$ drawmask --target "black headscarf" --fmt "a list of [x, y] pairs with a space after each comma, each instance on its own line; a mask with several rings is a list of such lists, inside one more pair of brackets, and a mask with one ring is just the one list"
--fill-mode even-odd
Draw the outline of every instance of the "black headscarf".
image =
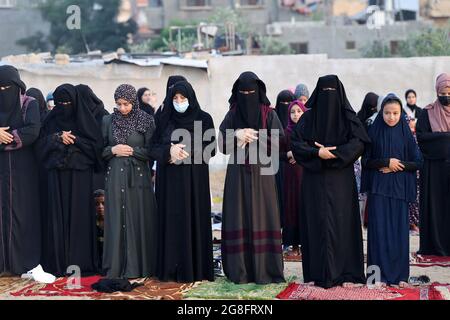
[[22, 104], [21, 95], [25, 94], [26, 86], [20, 78], [18, 70], [12, 66], [7, 65], [5, 66], [0, 66], [0, 87], [5, 87], [12, 86], [5, 90], [0, 90], [0, 127], [10, 127], [15, 130], [15, 126], [21, 121], [21, 112]]
[[[406, 106], [413, 112], [417, 110], [417, 109], [421, 109], [416, 105], [417, 104], [411, 105], [408, 103], [406, 103]], [[405, 96], [406, 102], [407, 100], [408, 96], [411, 92], [412, 93], [417, 97], [416, 91], [412, 89], [410, 89], [406, 91]]]
[[149, 89], [145, 87], [144, 88], [140, 88], [137, 92], [137, 96], [139, 105], [139, 108], [150, 115], [152, 115], [153, 116], [155, 112], [154, 111], [153, 107], [149, 104], [144, 102], [142, 99], [143, 96], [146, 91], [149, 91]]
[[31, 88], [26, 91], [26, 96], [32, 97], [33, 98], [38, 102], [40, 111], [41, 121], [43, 121], [47, 115], [48, 115], [49, 111], [47, 107], [47, 103], [44, 96], [43, 95], [42, 91], [36, 88]]
[[357, 115], [363, 124], [372, 116], [377, 112], [377, 108], [379, 96], [372, 92], [368, 92], [370, 93], [367, 93], [364, 99], [361, 109], [358, 113]]
[[276, 108], [275, 108], [278, 116], [283, 126], [283, 128], [287, 128], [289, 117], [288, 110], [290, 103], [296, 100], [296, 99], [295, 95], [289, 90], [284, 90], [279, 93], [277, 97]]
[[326, 146], [338, 146], [347, 143], [351, 133], [366, 143], [371, 142], [361, 122], [356, 115], [347, 98], [343, 84], [336, 75], [327, 75], [319, 79], [315, 89], [305, 106], [310, 110], [305, 115], [309, 113], [304, 128], [303, 136], [305, 140], [317, 142]]
[[110, 114], [105, 108], [104, 104], [100, 98], [96, 95], [90, 87], [86, 85], [81, 84], [76, 86], [79, 93], [80, 103], [84, 104], [86, 109], [87, 107], [100, 125], [104, 116]]
[[[194, 123], [198, 118], [199, 112], [202, 110], [199, 104], [194, 90], [190, 83], [186, 81], [177, 82], [170, 90], [169, 95], [171, 97], [171, 104], [167, 106], [170, 116], [171, 121], [173, 121], [176, 129], [182, 128], [188, 130], [193, 133], [194, 129]], [[173, 97], [178, 93], [181, 94], [188, 99], [189, 103], [188, 109], [184, 113], [180, 113], [175, 110], [173, 104]]]
[[[252, 72], [244, 72], [239, 77], [233, 86], [231, 99], [229, 99], [230, 107], [232, 108], [236, 107], [234, 124], [236, 129], [251, 128], [258, 130], [262, 128], [261, 109], [261, 105], [270, 106], [270, 102], [266, 95], [266, 86], [262, 80], [260, 80], [256, 74]], [[255, 91], [255, 93], [246, 95], [239, 92], [242, 91]]]
[[[103, 147], [103, 138], [101, 128], [88, 106], [81, 102], [79, 90], [74, 86], [70, 84], [63, 84], [56, 89], [54, 93], [55, 107], [48, 115], [43, 124], [43, 128], [50, 128], [45, 130], [49, 134], [64, 131], [71, 131], [75, 136], [79, 136], [90, 141], [96, 153], [97, 164], [97, 168], [101, 167], [101, 154]], [[63, 102], [70, 102], [70, 105], [64, 105]]]
[[158, 110], [155, 115], [155, 121], [157, 127], [154, 136], [155, 138], [159, 138], [166, 127], [169, 121], [172, 108], [165, 108], [165, 106], [173, 106], [173, 98], [170, 94], [170, 90], [174, 87], [175, 84], [181, 81], [187, 81], [187, 79], [180, 75], [169, 76], [167, 83], [166, 90], [166, 95], [164, 100], [161, 106]]
[[114, 97], [115, 101], [122, 99], [126, 100], [132, 104], [132, 108], [131, 112], [124, 116], [119, 110], [115, 109], [112, 118], [112, 131], [115, 139], [118, 144], [127, 144], [128, 137], [135, 132], [144, 133], [154, 124], [153, 117], [149, 115], [140, 109], [137, 100], [137, 94], [136, 90], [132, 85], [126, 84], [122, 84], [115, 90]]

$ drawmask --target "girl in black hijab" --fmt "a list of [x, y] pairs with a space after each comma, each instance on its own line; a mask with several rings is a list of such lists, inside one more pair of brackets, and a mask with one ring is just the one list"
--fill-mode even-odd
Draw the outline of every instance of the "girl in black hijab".
[[[222, 258], [225, 275], [234, 283], [248, 283], [255, 282], [259, 284], [276, 283], [284, 282], [280, 217], [276, 184], [274, 173], [263, 175], [262, 170], [266, 168], [259, 157], [255, 163], [250, 162], [250, 150], [254, 150], [253, 146], [257, 146], [259, 154], [269, 155], [271, 149], [275, 150], [279, 141], [275, 139], [267, 140], [277, 134], [284, 136], [284, 129], [275, 111], [270, 106], [270, 102], [266, 95], [266, 85], [252, 72], [245, 72], [238, 78], [233, 87], [230, 101], [230, 109], [220, 127], [222, 140], [219, 144], [221, 152], [231, 156], [228, 166], [225, 184], [223, 208], [222, 243]], [[245, 159], [241, 158], [242, 152], [237, 151], [242, 149], [245, 154]], [[267, 129], [266, 133], [259, 129]]]
[[145, 87], [144, 88], [140, 88], [137, 92], [137, 96], [139, 105], [139, 108], [150, 115], [154, 116], [155, 112], [155, 110], [153, 106], [149, 103], [143, 101], [143, 96], [147, 93], [151, 94], [151, 90]]
[[[291, 103], [296, 100], [295, 95], [289, 90], [284, 90], [279, 93], [277, 97], [276, 110], [278, 117], [284, 129], [287, 128], [290, 116], [288, 113], [288, 110]], [[276, 175], [276, 179], [278, 195], [278, 199], [280, 210], [281, 217], [281, 222], [284, 220], [282, 216], [284, 212], [284, 204], [283, 200], [284, 196], [284, 179], [285, 165], [284, 161], [280, 161], [280, 167]]]
[[372, 92], [368, 92], [370, 93], [367, 93], [364, 99], [361, 109], [358, 113], [357, 115], [358, 117], [365, 127], [367, 129], [369, 125], [368, 120], [370, 118], [376, 113], [377, 113], [377, 108], [379, 96]]
[[9, 273], [20, 275], [38, 266], [41, 258], [41, 221], [37, 162], [33, 149], [35, 142], [39, 135], [41, 123], [38, 101], [25, 95], [26, 86], [20, 78], [18, 70], [11, 66], [0, 66], [0, 188], [1, 192], [0, 199], [0, 256], [0, 274]]
[[295, 159], [304, 169], [301, 191], [300, 230], [304, 278], [305, 282], [314, 282], [317, 286], [328, 288], [339, 285], [351, 286], [355, 283], [363, 283], [365, 279], [362, 234], [359, 211], [357, 190], [353, 164], [364, 153], [364, 144], [371, 142], [363, 126], [353, 110], [346, 96], [344, 88], [337, 76], [329, 75], [319, 79], [316, 88], [305, 106], [309, 109], [302, 117], [292, 133], [292, 149]]
[[31, 88], [26, 91], [26, 95], [35, 99], [38, 103], [41, 117], [41, 121], [43, 121], [47, 115], [48, 115], [49, 111], [47, 107], [47, 104], [42, 92], [39, 89], [35, 88]]
[[[105, 108], [104, 104], [100, 98], [96, 95], [90, 87], [86, 85], [81, 84], [76, 86], [76, 88], [79, 93], [80, 102], [88, 108], [95, 119], [99, 127], [101, 127], [103, 118], [107, 115], [109, 115], [109, 113]], [[93, 185], [94, 190], [105, 189], [105, 169], [104, 162], [101, 162], [102, 166], [98, 172], [94, 172], [93, 180], [94, 186]]]
[[289, 116], [288, 111], [289, 106], [292, 102], [296, 100], [296, 98], [294, 94], [289, 90], [283, 90], [278, 94], [277, 98], [276, 107], [275, 109], [277, 113], [278, 117], [281, 122], [283, 126], [283, 128], [287, 128]]
[[102, 161], [101, 154], [103, 146], [103, 139], [101, 129], [89, 107], [81, 97], [79, 89], [69, 84], [64, 84], [57, 88], [54, 93], [56, 107], [50, 113], [44, 121], [38, 148], [41, 160], [47, 170], [48, 184], [47, 192], [48, 198], [47, 220], [44, 225], [44, 264], [46, 268], [58, 276], [65, 276], [68, 266], [75, 265], [79, 266], [83, 274], [91, 274], [97, 272], [98, 260], [97, 252], [95, 207], [92, 195], [94, 191], [93, 184], [93, 173], [102, 171]]
[[410, 89], [405, 92], [405, 95], [406, 105], [404, 109], [404, 110], [409, 118], [412, 119], [417, 120], [420, 116], [422, 112], [421, 108], [417, 106], [417, 95], [415, 90], [411, 89]]
[[211, 209], [208, 161], [215, 155], [216, 148], [214, 124], [211, 116], [201, 109], [194, 90], [187, 81], [176, 82], [169, 92], [163, 111], [166, 116], [164, 123], [160, 123], [162, 133], [159, 139], [154, 140], [153, 148], [158, 154], [157, 160], [159, 165], [156, 193], [158, 205], [159, 227], [159, 248], [157, 276], [161, 281], [192, 282], [205, 280], [214, 281], [211, 223]]

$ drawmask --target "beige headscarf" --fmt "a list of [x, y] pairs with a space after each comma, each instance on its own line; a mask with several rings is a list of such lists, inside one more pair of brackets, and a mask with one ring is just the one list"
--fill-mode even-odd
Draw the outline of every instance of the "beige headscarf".
[[[433, 103], [424, 108], [428, 110], [429, 119], [432, 131], [435, 132], [450, 132], [450, 106], [443, 106], [438, 99]], [[450, 74], [444, 73], [439, 75], [436, 81], [436, 87], [437, 95], [443, 88], [450, 87]]]

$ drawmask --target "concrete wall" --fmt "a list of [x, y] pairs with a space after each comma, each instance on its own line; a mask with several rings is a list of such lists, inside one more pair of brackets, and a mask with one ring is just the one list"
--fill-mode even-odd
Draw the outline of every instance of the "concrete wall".
[[[185, 7], [186, 0], [169, 0], [163, 2], [163, 6], [158, 8], [144, 8], [143, 10], [147, 16], [148, 25], [150, 29], [160, 29], [163, 27], [167, 27], [172, 20], [183, 20], [188, 21], [192, 20], [201, 21], [207, 21], [217, 8], [226, 7], [230, 7], [241, 13], [252, 28], [252, 31], [264, 33], [266, 25], [275, 21], [290, 21], [292, 17], [302, 18], [298, 14], [289, 10], [290, 9], [279, 7], [279, 0], [265, 0], [263, 6], [247, 7], [239, 7], [236, 0], [210, 0], [210, 6], [201, 8]], [[134, 5], [136, 11], [139, 9]]]
[[[276, 103], [276, 96], [281, 90], [292, 87], [301, 82], [306, 84], [312, 92], [319, 77], [328, 74], [337, 74], [345, 86], [348, 97], [355, 110], [359, 110], [366, 93], [372, 91], [380, 95], [385, 95], [390, 92], [398, 94], [403, 100], [405, 91], [411, 87], [418, 92], [418, 105], [422, 107], [436, 100], [435, 79], [441, 72], [450, 72], [450, 57], [403, 58], [381, 59], [328, 59], [326, 55], [292, 55], [290, 56], [252, 56], [213, 58], [209, 61], [209, 72], [199, 69], [169, 66], [148, 68], [126, 65], [90, 65], [80, 66], [76, 65], [64, 66], [18, 66], [24, 80], [28, 86], [36, 86], [46, 93], [64, 82], [76, 84], [83, 83], [90, 85], [111, 111], [114, 105], [113, 96], [115, 88], [122, 83], [131, 83], [137, 87], [146, 86], [157, 92], [161, 101], [164, 97], [167, 78], [174, 74], [181, 74], [187, 77], [193, 85], [202, 108], [212, 114], [216, 127], [218, 127], [227, 111], [232, 85], [242, 71], [252, 70], [267, 84], [268, 96], [272, 103]], [[217, 156], [214, 161], [219, 167], [224, 160], [224, 156]]]
[[[361, 50], [369, 44], [377, 40], [382, 41], [389, 46], [390, 41], [399, 41], [404, 40], [412, 33], [418, 32], [431, 24], [430, 22], [415, 21], [411, 22], [396, 23], [395, 25], [387, 25], [380, 29], [370, 29], [364, 25], [339, 25], [327, 26], [322, 22], [286, 23], [273, 23], [282, 28], [282, 35], [274, 38], [285, 43], [308, 43], [308, 54], [326, 54], [332, 58], [357, 58], [361, 57]], [[354, 41], [356, 46], [354, 50], [348, 50], [346, 47], [346, 41]]]

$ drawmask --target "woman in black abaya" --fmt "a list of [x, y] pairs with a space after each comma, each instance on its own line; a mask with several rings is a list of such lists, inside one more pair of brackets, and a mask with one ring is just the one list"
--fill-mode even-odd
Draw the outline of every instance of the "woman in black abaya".
[[317, 85], [306, 106], [309, 110], [301, 118], [292, 135], [292, 149], [295, 159], [304, 169], [301, 191], [301, 204], [300, 231], [303, 261], [304, 282], [313, 282], [318, 286], [325, 288], [341, 285], [348, 286], [365, 281], [362, 233], [360, 220], [357, 189], [353, 164], [364, 153], [364, 144], [370, 142], [368, 135], [346, 97], [344, 87], [336, 75], [330, 75], [319, 78]]
[[102, 167], [101, 153], [103, 148], [103, 138], [99, 124], [90, 109], [83, 101], [77, 88], [69, 84], [64, 84], [56, 89], [54, 94], [56, 106], [47, 117], [44, 123], [39, 144], [39, 153], [45, 167], [48, 171], [48, 207], [47, 212], [48, 218], [44, 225], [44, 266], [54, 274], [58, 276], [65, 276], [68, 267], [73, 265], [78, 266], [83, 274], [91, 274], [97, 272], [98, 260], [97, 250], [95, 206], [93, 196], [93, 174], [100, 171]]
[[41, 222], [38, 177], [38, 167], [33, 147], [39, 135], [40, 125], [40, 116], [38, 102], [32, 98], [24, 95], [26, 88], [17, 70], [11, 66], [0, 66], [0, 202], [0, 273], [11, 273], [17, 275], [24, 273], [38, 266], [41, 256]]

